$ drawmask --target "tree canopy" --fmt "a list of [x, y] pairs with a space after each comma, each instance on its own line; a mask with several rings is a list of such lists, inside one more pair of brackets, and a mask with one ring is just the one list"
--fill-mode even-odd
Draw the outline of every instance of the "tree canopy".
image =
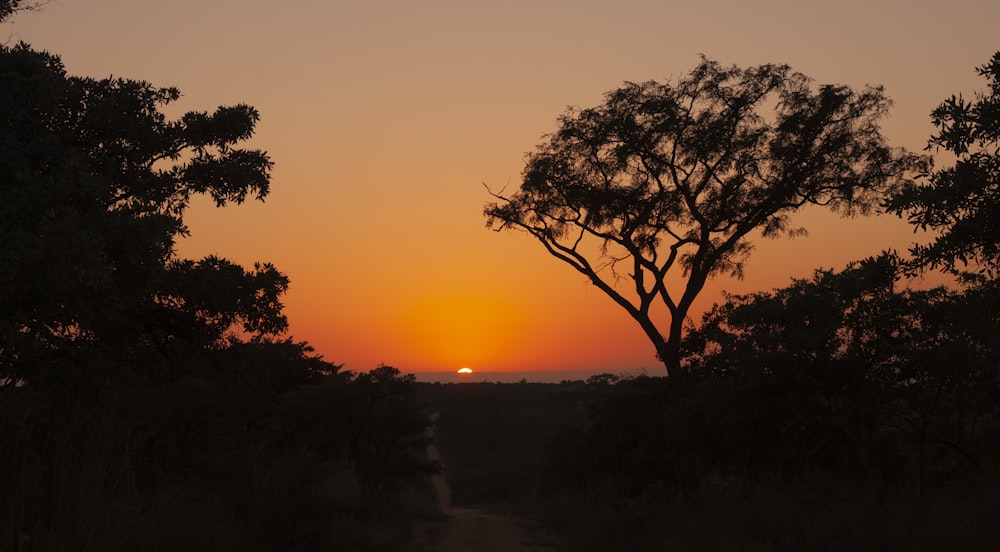
[[[748, 238], [757, 230], [765, 237], [793, 236], [804, 231], [792, 225], [790, 215], [807, 204], [823, 205], [845, 215], [869, 212], [890, 191], [899, 186], [918, 161], [916, 157], [888, 146], [878, 126], [891, 104], [879, 86], [858, 91], [837, 84], [814, 87], [810, 79], [781, 64], [746, 68], [726, 67], [705, 58], [694, 70], [673, 82], [628, 83], [607, 93], [603, 105], [586, 109], [572, 108], [559, 118], [559, 128], [527, 158], [520, 189], [511, 195], [491, 192], [496, 200], [485, 207], [489, 228], [522, 230], [538, 240], [550, 254], [574, 268], [626, 310], [641, 326], [670, 372], [680, 367], [680, 339], [687, 312], [710, 276], [723, 272], [739, 276], [752, 248]], [[677, 277], [678, 287], [667, 279]]]
[[113, 370], [138, 358], [169, 356], [171, 348], [188, 344], [203, 347], [221, 344], [233, 329], [250, 336], [282, 333], [287, 324], [279, 300], [289, 281], [270, 264], [259, 264], [249, 270], [222, 259], [183, 260], [174, 255], [175, 240], [187, 232], [182, 216], [193, 194], [209, 194], [219, 206], [267, 196], [272, 163], [265, 152], [239, 146], [252, 135], [259, 113], [243, 104], [219, 108], [211, 113], [194, 111], [170, 121], [161, 110], [180, 96], [176, 88], [158, 88], [144, 82], [118, 78], [96, 79], [67, 76], [59, 57], [21, 45], [0, 48], [0, 79], [4, 84], [0, 107], [0, 241], [0, 383], [51, 383], [85, 369]]
[[1000, 52], [996, 52], [989, 62], [977, 68], [977, 73], [987, 79], [989, 87], [985, 93], [977, 93], [974, 100], [967, 100], [962, 95], [952, 96], [941, 103], [930, 115], [937, 131], [928, 142], [927, 150], [949, 152], [956, 157], [953, 165], [931, 172], [928, 179], [911, 183], [888, 202], [888, 208], [900, 216], [906, 216], [910, 223], [923, 230], [932, 229], [940, 232], [930, 243], [914, 245], [911, 249], [914, 260], [910, 267], [940, 269], [956, 274], [968, 271], [995, 278], [1000, 272]]

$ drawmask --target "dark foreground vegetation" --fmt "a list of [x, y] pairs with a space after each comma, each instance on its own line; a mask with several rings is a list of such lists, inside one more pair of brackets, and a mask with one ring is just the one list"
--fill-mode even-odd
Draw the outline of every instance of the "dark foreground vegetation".
[[[420, 394], [441, 411], [438, 438], [455, 503], [511, 511], [576, 551], [755, 550], [992, 550], [1000, 535], [994, 516], [1000, 504], [1000, 395], [994, 352], [974, 372], [915, 347], [907, 353], [895, 349], [892, 362], [924, 366], [889, 378], [884, 359], [852, 349], [829, 362], [803, 356], [815, 345], [844, 331], [834, 320], [828, 332], [805, 343], [781, 341], [792, 350], [770, 352], [732, 364], [722, 355], [707, 355], [684, 376], [604, 378], [558, 384], [421, 384]], [[897, 331], [887, 324], [857, 341], [878, 340]], [[958, 332], [963, 350], [983, 352], [983, 342], [967, 342]], [[998, 311], [982, 305], [978, 313]]]
[[277, 343], [234, 344], [215, 355], [200, 355], [186, 360], [198, 367], [160, 385], [134, 381], [83, 392], [75, 390], [42, 391], [23, 386], [0, 390], [0, 467], [5, 475], [2, 487], [0, 550], [24, 551], [209, 550], [399, 550], [409, 540], [412, 521], [428, 514], [429, 498], [418, 477], [431, 469], [423, 460], [425, 413], [413, 403], [411, 383], [388, 366], [363, 374], [340, 372], [303, 354], [299, 344]]
[[688, 342], [700, 352], [686, 372], [667, 378], [638, 378], [620, 381], [592, 406], [588, 429], [564, 435], [552, 449], [545, 481], [557, 518], [581, 538], [578, 549], [613, 550], [625, 539], [630, 550], [694, 549], [715, 550], [988, 550], [1000, 537], [1000, 531], [990, 517], [1000, 504], [1000, 380], [997, 373], [998, 295], [994, 288], [955, 294], [944, 291], [895, 293], [884, 287], [876, 262], [838, 274], [825, 273], [775, 293], [736, 298], [710, 312]]

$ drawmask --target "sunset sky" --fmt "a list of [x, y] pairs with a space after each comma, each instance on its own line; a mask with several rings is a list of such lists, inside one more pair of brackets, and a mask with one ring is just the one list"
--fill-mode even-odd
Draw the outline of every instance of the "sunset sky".
[[[325, 359], [361, 371], [385, 362], [406, 372], [453, 371], [466, 365], [480, 371], [587, 369], [616, 372], [641, 368], [663, 370], [645, 336], [618, 306], [523, 234], [487, 231], [482, 211], [490, 188], [517, 187], [524, 159], [569, 105], [593, 106], [622, 82], [677, 77], [697, 65], [701, 53], [728, 66], [784, 62], [821, 83], [883, 84], [896, 105], [883, 127], [892, 144], [921, 150], [932, 130], [928, 113], [950, 94], [983, 89], [985, 81], [973, 72], [1000, 48], [1000, 3], [996, 0], [782, 0], [755, 2], [742, 0], [660, 1], [303, 1], [281, 4], [256, 0], [58, 0], [36, 13], [21, 13], [0, 26], [0, 40], [25, 42], [60, 55], [72, 75], [128, 77], [180, 88], [183, 96], [170, 114], [244, 102], [257, 107], [262, 118], [252, 145], [267, 150], [276, 164], [268, 200], [215, 210], [208, 201], [197, 201], [185, 217], [192, 235], [179, 244], [179, 255], [194, 259], [213, 253], [247, 265], [269, 260], [292, 279], [285, 305], [295, 341], [308, 341]], [[698, 314], [720, 298], [720, 291], [751, 292], [782, 286], [821, 267], [838, 268], [891, 247], [903, 250], [916, 238], [907, 224], [893, 217], [844, 220], [810, 209], [797, 218], [810, 237], [758, 243], [744, 280], [717, 279], [708, 285], [694, 309]]]

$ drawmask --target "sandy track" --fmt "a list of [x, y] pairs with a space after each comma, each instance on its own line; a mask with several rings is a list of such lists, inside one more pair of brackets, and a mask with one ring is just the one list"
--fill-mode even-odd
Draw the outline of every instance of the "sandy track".
[[428, 533], [430, 542], [423, 544], [420, 552], [555, 552], [554, 548], [529, 536], [517, 522], [508, 516], [486, 513], [476, 509], [462, 509], [454, 508], [448, 510], [449, 519]]
[[[417, 537], [413, 548], [414, 552], [558, 552], [555, 548], [530, 536], [518, 522], [512, 517], [471, 508], [455, 508], [451, 507], [448, 483], [443, 475], [432, 475], [432, 482], [437, 498], [438, 505], [447, 517], [444, 521], [425, 524], [417, 530]], [[432, 440], [427, 449], [428, 459], [439, 461], [443, 459]], [[431, 425], [428, 429], [428, 436], [433, 438], [435, 428]], [[437, 421], [436, 412], [432, 420]]]

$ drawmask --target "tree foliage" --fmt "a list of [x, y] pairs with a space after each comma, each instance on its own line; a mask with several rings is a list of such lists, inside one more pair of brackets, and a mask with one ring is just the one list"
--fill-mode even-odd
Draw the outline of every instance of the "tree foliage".
[[[701, 325], [691, 331], [685, 343], [693, 357], [691, 370], [703, 377], [742, 382], [748, 395], [764, 389], [770, 397], [757, 406], [756, 430], [764, 448], [787, 447], [797, 451], [794, 463], [812, 465], [834, 460], [865, 477], [874, 479], [909, 476], [924, 489], [932, 473], [935, 477], [974, 467], [998, 453], [990, 436], [998, 430], [995, 397], [999, 388], [997, 289], [984, 287], [959, 292], [942, 287], [925, 290], [894, 290], [900, 274], [899, 261], [889, 253], [854, 264], [840, 272], [818, 270], [812, 279], [795, 280], [790, 286], [767, 293], [732, 296], [706, 313]], [[794, 438], [783, 443], [767, 442], [767, 434]]]
[[[626, 310], [641, 326], [670, 372], [680, 366], [679, 345], [684, 320], [691, 305], [709, 277], [721, 272], [739, 276], [751, 249], [749, 239], [756, 230], [766, 237], [791, 236], [803, 232], [791, 224], [790, 215], [807, 204], [823, 205], [847, 215], [869, 212], [915, 163], [914, 157], [887, 147], [878, 127], [890, 104], [880, 88], [853, 89], [829, 84], [815, 88], [808, 78], [779, 64], [740, 69], [705, 60], [687, 75], [671, 83], [629, 83], [606, 94], [602, 106], [570, 110], [559, 119], [559, 128], [528, 157], [520, 189], [513, 195], [493, 194], [497, 201], [485, 206], [489, 228], [522, 230], [541, 242], [550, 254], [574, 268]], [[679, 272], [680, 292], [667, 280]]]
[[194, 194], [209, 194], [219, 206], [267, 196], [272, 163], [265, 152], [239, 146], [252, 135], [259, 113], [248, 105], [221, 107], [214, 112], [189, 112], [177, 120], [168, 120], [162, 109], [179, 98], [179, 90], [121, 78], [95, 79], [67, 76], [59, 58], [21, 44], [0, 50], [0, 79], [4, 84], [0, 107], [0, 230], [0, 382], [49, 384], [85, 363], [82, 349], [95, 353], [93, 365], [107, 368], [143, 355], [164, 356], [181, 341], [219, 345], [233, 329], [259, 336], [281, 333], [287, 325], [279, 299], [289, 281], [270, 264], [258, 264], [250, 271], [214, 256], [194, 262], [175, 257], [175, 240], [187, 232], [182, 216]]
[[937, 132], [929, 139], [928, 150], [949, 152], [955, 156], [954, 165], [930, 172], [929, 178], [919, 183], [911, 183], [888, 202], [889, 209], [901, 216], [905, 215], [911, 224], [922, 230], [935, 230], [939, 234], [929, 243], [912, 246], [911, 253], [914, 257], [913, 268], [940, 268], [955, 274], [971, 271], [994, 279], [1000, 270], [1000, 147], [1000, 52], [996, 52], [990, 61], [977, 69], [977, 73], [989, 81], [986, 93], [977, 93], [972, 101], [955, 94], [943, 102], [930, 114]]
[[26, 2], [23, 0], [0, 0], [0, 22], [3, 22], [16, 13], [20, 11], [26, 11], [38, 9], [42, 5], [48, 2]]

